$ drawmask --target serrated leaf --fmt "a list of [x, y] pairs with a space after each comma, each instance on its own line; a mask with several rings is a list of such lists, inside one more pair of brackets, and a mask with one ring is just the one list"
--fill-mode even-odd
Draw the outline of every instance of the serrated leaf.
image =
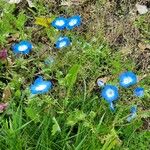
[[30, 119], [34, 120], [34, 122], [39, 122], [39, 115], [37, 111], [38, 110], [36, 110], [33, 108], [29, 107], [25, 109], [25, 111], [27, 115]]
[[83, 111], [79, 110], [76, 110], [71, 114], [70, 115], [67, 119], [67, 124], [71, 126], [75, 125], [76, 123], [85, 119], [86, 115]]
[[37, 17], [34, 19], [36, 19], [35, 22], [36, 25], [40, 25], [46, 27], [50, 27], [50, 24], [53, 20], [53, 18]]
[[105, 143], [102, 148], [102, 150], [110, 150], [116, 147], [121, 145], [121, 141], [118, 136], [115, 130], [113, 128], [110, 133], [110, 134], [107, 135], [105, 139]]
[[150, 116], [150, 111], [148, 110], [146, 111], [141, 111], [143, 112], [138, 115], [142, 118], [149, 118]]
[[16, 21], [16, 25], [17, 29], [22, 30], [22, 28], [23, 28], [26, 21], [27, 21], [26, 14], [25, 16], [24, 12], [20, 12]]

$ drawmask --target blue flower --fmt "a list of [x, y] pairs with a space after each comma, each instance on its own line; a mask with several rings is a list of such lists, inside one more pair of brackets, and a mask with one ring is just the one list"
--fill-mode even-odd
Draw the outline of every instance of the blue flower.
[[121, 86], [126, 88], [133, 85], [137, 83], [137, 77], [133, 72], [129, 71], [122, 73], [119, 78], [120, 87]]
[[59, 17], [55, 19], [51, 24], [53, 27], [59, 30], [62, 30], [66, 28], [67, 23], [67, 19], [63, 17]]
[[128, 123], [129, 122], [135, 118], [137, 114], [137, 107], [136, 106], [132, 106], [130, 110], [130, 114], [128, 118], [127, 119]]
[[97, 84], [99, 87], [103, 87], [105, 83], [100, 79], [97, 79]]
[[71, 46], [71, 42], [69, 38], [65, 36], [63, 37], [59, 37], [59, 38], [55, 44], [55, 47], [59, 49], [65, 47], [69, 46], [70, 44]]
[[81, 25], [81, 16], [77, 15], [75, 16], [73, 16], [69, 18], [68, 19], [66, 28], [70, 30], [71, 30], [76, 27]]
[[138, 88], [135, 88], [134, 93], [134, 95], [140, 97], [144, 96], [144, 88], [140, 87], [136, 87]]
[[12, 46], [12, 49], [14, 53], [19, 54], [19, 53], [22, 54], [29, 54], [32, 48], [33, 48], [32, 44], [28, 41], [22, 41], [18, 43], [17, 43]]
[[34, 82], [35, 83], [30, 86], [30, 90], [32, 94], [42, 94], [46, 93], [50, 90], [51, 90], [53, 86], [51, 81], [44, 81], [42, 77], [41, 76], [37, 78]]
[[50, 56], [49, 58], [48, 56], [47, 60], [46, 58], [44, 62], [46, 65], [52, 65], [54, 62], [54, 58]]
[[113, 101], [118, 99], [119, 97], [119, 95], [118, 88], [112, 85], [106, 85], [102, 91], [101, 95], [108, 103], [112, 103]]

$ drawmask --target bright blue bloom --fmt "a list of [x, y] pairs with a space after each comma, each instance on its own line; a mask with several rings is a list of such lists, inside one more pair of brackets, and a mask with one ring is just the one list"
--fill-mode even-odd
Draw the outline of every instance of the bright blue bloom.
[[103, 87], [104, 86], [104, 82], [100, 79], [97, 80], [97, 84], [99, 87]]
[[130, 114], [128, 118], [127, 119], [128, 123], [129, 122], [135, 118], [137, 114], [137, 107], [136, 106], [132, 106], [130, 110]]
[[106, 85], [102, 91], [101, 95], [108, 103], [112, 103], [113, 101], [118, 99], [119, 97], [119, 95], [118, 88], [112, 85]]
[[22, 54], [29, 54], [32, 48], [33, 48], [32, 44], [28, 41], [22, 41], [18, 43], [17, 43], [12, 46], [12, 49], [14, 53], [19, 54], [19, 53]]
[[30, 90], [32, 94], [42, 94], [46, 93], [50, 90], [51, 90], [53, 86], [51, 81], [44, 81], [42, 77], [40, 76], [39, 76], [30, 87]]
[[69, 46], [70, 44], [71, 46], [71, 42], [69, 38], [65, 36], [63, 37], [59, 37], [59, 38], [55, 44], [55, 47], [59, 49], [65, 47]]
[[81, 16], [77, 15], [75, 16], [73, 16], [69, 18], [68, 19], [66, 28], [70, 30], [71, 30], [76, 27], [81, 25]]
[[59, 17], [55, 19], [51, 24], [53, 27], [59, 30], [62, 30], [66, 28], [67, 23], [67, 19], [63, 17]]
[[129, 71], [122, 73], [119, 78], [120, 87], [121, 86], [126, 88], [133, 85], [137, 83], [137, 77], [133, 72]]
[[144, 96], [144, 88], [138, 87], [136, 89], [135, 87], [134, 94], [134, 95], [140, 97]]

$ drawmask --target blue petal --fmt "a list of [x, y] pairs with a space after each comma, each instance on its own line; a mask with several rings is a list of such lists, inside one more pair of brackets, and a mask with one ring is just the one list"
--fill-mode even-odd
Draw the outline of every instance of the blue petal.
[[[133, 72], [129, 71], [123, 73], [119, 76], [119, 80], [120, 86], [121, 86], [126, 88], [133, 85], [137, 83], [137, 77]], [[128, 80], [129, 79], [131, 80]]]
[[54, 58], [50, 56], [49, 58], [48, 56], [47, 60], [46, 58], [44, 62], [46, 65], [52, 65], [54, 62]]
[[136, 113], [137, 111], [137, 107], [136, 106], [132, 106], [130, 110], [131, 113]]
[[119, 96], [118, 88], [112, 85], [106, 85], [103, 90], [102, 89], [101, 95], [108, 103], [112, 103], [112, 101], [116, 100], [120, 97]]
[[30, 51], [33, 47], [33, 46], [31, 42], [24, 40], [22, 41], [21, 42], [20, 40], [19, 45], [26, 45]]
[[13, 52], [16, 54], [20, 53], [20, 51], [18, 51], [18, 49], [19, 45], [17, 44], [13, 44], [12, 47]]
[[39, 84], [43, 82], [43, 78], [44, 77], [40, 76], [34, 81], [34, 84]]
[[[32, 44], [28, 41], [23, 41], [19, 42], [17, 45], [17, 43], [13, 45], [12, 44], [12, 49], [15, 54], [29, 54], [29, 52], [30, 52], [32, 48]], [[23, 51], [21, 51], [20, 52], [19, 47], [22, 46], [25, 45], [27, 46], [27, 49]]]
[[111, 102], [109, 106], [111, 111], [114, 112], [115, 111], [114, 104]]
[[[50, 81], [42, 81], [44, 82], [36, 83], [35, 85], [35, 83], [30, 86], [30, 90], [32, 94], [44, 94], [48, 92], [50, 92], [48, 91], [52, 89], [52, 82]], [[39, 86], [41, 85], [45, 85], [47, 87], [41, 90], [39, 90], [35, 89]]]
[[132, 115], [131, 113], [127, 119], [128, 122], [132, 122], [130, 121], [132, 120], [136, 117], [136, 113], [133, 113]]
[[135, 87], [134, 94], [135, 96], [140, 97], [144, 96], [144, 88], [138, 87], [136, 89]]
[[66, 47], [72, 44], [71, 43], [71, 42], [69, 38], [67, 37], [59, 37], [56, 43], [55, 42], [55, 47], [59, 49], [65, 47]]
[[[81, 25], [81, 16], [77, 15], [75, 16], [73, 16], [69, 18], [68, 17], [67, 26], [66, 28], [70, 30], [71, 30], [76, 27]], [[73, 23], [73, 21], [74, 21], [74, 22]]]
[[137, 107], [136, 106], [132, 106], [130, 110], [130, 114], [128, 118], [127, 119], [128, 123], [129, 122], [136, 117], [137, 109]]
[[[62, 30], [66, 28], [67, 23], [67, 19], [63, 17], [59, 17], [55, 19], [51, 24], [53, 27], [59, 30]], [[61, 23], [64, 22], [64, 24], [59, 24], [61, 25], [56, 24], [58, 23], [59, 20]]]

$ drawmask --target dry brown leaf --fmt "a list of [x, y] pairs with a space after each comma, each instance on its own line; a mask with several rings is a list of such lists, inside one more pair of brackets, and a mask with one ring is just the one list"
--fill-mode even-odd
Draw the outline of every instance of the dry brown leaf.
[[6, 86], [3, 92], [2, 100], [6, 102], [10, 100], [9, 99], [11, 96], [11, 91], [10, 87], [7, 86], [7, 88]]

